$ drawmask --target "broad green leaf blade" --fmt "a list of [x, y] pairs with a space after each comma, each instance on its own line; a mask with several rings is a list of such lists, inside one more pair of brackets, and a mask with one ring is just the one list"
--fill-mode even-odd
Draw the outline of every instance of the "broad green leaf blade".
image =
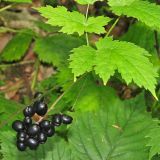
[[89, 46], [82, 46], [78, 48], [75, 48], [71, 51], [75, 54], [71, 54], [70, 57], [71, 64], [70, 62], [70, 68], [72, 68], [72, 72], [74, 73], [74, 81], [76, 81], [76, 77], [80, 76], [81, 75], [86, 72], [90, 72], [91, 71], [94, 64], [94, 60], [96, 55], [96, 50]]
[[110, 6], [127, 6], [132, 4], [134, 2], [139, 0], [109, 0], [109, 2], [108, 2]]
[[150, 147], [149, 159], [152, 159], [153, 156], [157, 154], [159, 154], [160, 156], [160, 127], [159, 126], [157, 127], [152, 129], [147, 136], [148, 139], [149, 137], [149, 141], [147, 145], [147, 146], [151, 146]]
[[73, 48], [78, 47], [84, 44], [84, 40], [80, 38], [79, 39], [73, 36], [68, 36], [64, 34], [59, 34], [61, 35], [58, 35], [42, 38], [37, 39], [35, 43], [35, 47], [34, 50], [38, 56], [41, 61], [52, 64], [56, 66], [64, 65], [63, 64], [64, 62], [65, 64], [67, 59], [68, 59], [70, 52]]
[[101, 33], [105, 33], [105, 30], [103, 26], [105, 26], [110, 20], [110, 18], [101, 16], [99, 17], [91, 17], [86, 20], [84, 15], [76, 11], [71, 12], [67, 11], [67, 10], [65, 7], [61, 6], [54, 8], [50, 6], [46, 6], [48, 7], [42, 7], [38, 9], [37, 9], [41, 14], [43, 16], [48, 19], [47, 23], [52, 24], [50, 25], [62, 27], [61, 32], [69, 34], [72, 34], [76, 32], [80, 35], [82, 35], [86, 32], [93, 33], [97, 33], [97, 34]]
[[129, 17], [133, 17], [138, 19], [140, 21], [144, 23], [153, 29], [158, 30], [160, 30], [160, 6], [155, 4], [156, 3], [152, 3], [145, 1], [135, 1], [129, 5], [121, 6], [114, 6], [111, 2], [111, 7], [112, 11], [118, 15], [125, 15]]
[[20, 60], [25, 54], [32, 40], [33, 34], [28, 31], [24, 31], [22, 32], [21, 32], [16, 35], [9, 41], [7, 45], [4, 49], [1, 54], [2, 54], [2, 58], [4, 61], [8, 61], [8, 62]]
[[105, 38], [100, 40], [96, 45], [98, 50], [97, 51], [97, 55], [95, 61], [95, 70], [98, 75], [103, 79], [104, 83], [106, 83], [110, 77], [114, 74], [115, 70], [118, 70], [122, 77], [126, 82], [128, 84], [132, 82], [136, 83], [139, 87], [143, 87], [148, 90], [152, 93], [155, 98], [156, 96], [155, 92], [156, 82], [156, 77], [158, 76], [154, 69], [152, 64], [149, 60], [147, 56], [149, 56], [149, 54], [146, 50], [128, 42], [118, 41], [117, 40], [113, 41], [112, 38], [107, 37]]

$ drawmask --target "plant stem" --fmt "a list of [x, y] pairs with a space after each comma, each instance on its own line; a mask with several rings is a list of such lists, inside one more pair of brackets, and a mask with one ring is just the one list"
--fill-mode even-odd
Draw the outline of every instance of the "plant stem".
[[7, 5], [9, 6], [6, 6], [0, 9], [0, 12], [2, 12], [12, 7], [12, 5]]
[[112, 31], [118, 22], [120, 18], [121, 17], [118, 17], [109, 30], [106, 35], [107, 36], [109, 36]]
[[34, 70], [33, 80], [31, 85], [31, 89], [33, 92], [36, 85], [38, 73], [40, 64], [39, 60], [37, 58], [35, 65], [35, 72]]
[[31, 64], [35, 62], [32, 60], [27, 60], [29, 61], [24, 61], [16, 63], [10, 64], [2, 64], [1, 63], [0, 68], [4, 68], [17, 66], [22, 65]]
[[[87, 23], [88, 17], [89, 7], [90, 5], [88, 3], [85, 16], [85, 20]], [[85, 33], [86, 37], [86, 40], [88, 47], [89, 45], [88, 33], [87, 32]]]

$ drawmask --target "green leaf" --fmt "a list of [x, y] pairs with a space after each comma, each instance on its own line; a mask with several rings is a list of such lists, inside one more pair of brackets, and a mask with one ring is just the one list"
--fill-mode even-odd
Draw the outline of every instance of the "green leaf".
[[21, 59], [25, 54], [32, 40], [33, 35], [31, 32], [30, 34], [28, 30], [21, 32], [14, 36], [8, 43], [4, 49], [1, 54], [2, 54], [2, 59], [5, 61], [16, 61]]
[[160, 30], [160, 6], [156, 5], [155, 3], [151, 3], [146, 1], [135, 1], [129, 5], [121, 6], [120, 5], [118, 6], [114, 5], [114, 3], [110, 3], [112, 11], [118, 15], [127, 15], [128, 17], [132, 17], [136, 18], [140, 21], [144, 23], [153, 29], [158, 30]]
[[132, 4], [134, 2], [139, 0], [109, 0], [109, 2], [108, 2], [110, 6], [128, 6]]
[[62, 64], [67, 62], [66, 61], [68, 58], [71, 50], [76, 47], [80, 46], [84, 44], [84, 40], [80, 38], [79, 39], [73, 36], [68, 36], [64, 34], [59, 34], [61, 35], [58, 35], [42, 38], [37, 39], [35, 43], [35, 46], [34, 50], [38, 56], [41, 61], [52, 64], [56, 66], [64, 65]]
[[[156, 97], [155, 91], [156, 83], [156, 77], [158, 76], [148, 58], [149, 54], [146, 50], [128, 42], [118, 41], [113, 41], [112, 38], [107, 37], [103, 39], [102, 39], [96, 43], [97, 49], [97, 50], [92, 49], [91, 51], [90, 47], [85, 47], [85, 53], [83, 50], [84, 46], [74, 50], [75, 51], [73, 55], [71, 55], [70, 61], [70, 66], [72, 69], [73, 74], [74, 72], [75, 77], [81, 75], [86, 72], [91, 70], [93, 66], [97, 75], [98, 74], [103, 80], [105, 84], [107, 82], [111, 76], [113, 76], [116, 70], [120, 73], [122, 77], [126, 82], [128, 84], [132, 82], [132, 81], [136, 83], [139, 87], [143, 87], [148, 90]], [[80, 55], [81, 51], [83, 55], [83, 59]]]
[[76, 77], [81, 75], [86, 72], [90, 72], [92, 69], [94, 64], [94, 60], [96, 53], [95, 49], [91, 48], [93, 47], [87, 46], [82, 46], [78, 48], [75, 48], [71, 51], [75, 54], [70, 55], [70, 61], [71, 59], [70, 68], [72, 68], [72, 72], [74, 73], [74, 79], [76, 82]]
[[146, 50], [128, 42], [117, 41], [113, 41], [112, 38], [107, 37], [105, 38], [100, 40], [96, 45], [98, 50], [97, 51], [97, 56], [95, 62], [95, 70], [98, 75], [103, 79], [104, 83], [106, 83], [110, 77], [110, 76], [114, 75], [115, 70], [118, 70], [119, 74], [120, 72], [122, 77], [126, 82], [128, 84], [132, 82], [132, 81], [136, 83], [139, 87], [143, 87], [142, 86], [146, 89], [147, 89], [156, 97], [155, 91], [156, 83], [156, 77], [158, 76], [148, 58], [149, 54]]
[[104, 33], [106, 32], [103, 26], [105, 26], [110, 20], [110, 18], [101, 16], [97, 17], [91, 17], [86, 20], [85, 16], [82, 14], [76, 11], [71, 12], [67, 11], [67, 10], [65, 7], [61, 6], [54, 8], [50, 6], [46, 6], [48, 7], [42, 7], [38, 9], [37, 9], [42, 15], [43, 16], [48, 19], [47, 23], [52, 24], [50, 25], [57, 26], [61, 27], [63, 28], [59, 31], [61, 32], [69, 34], [72, 34], [76, 32], [80, 35], [82, 35], [86, 32], [93, 33], [98, 33], [96, 34]]
[[[151, 116], [145, 112], [145, 107], [143, 98], [140, 96], [135, 99], [123, 102], [116, 98], [107, 106], [105, 100], [106, 96], [109, 100], [110, 95], [103, 95], [103, 99], [99, 99], [99, 105], [104, 108], [95, 112], [84, 113], [77, 116], [75, 120], [74, 124], [71, 128], [71, 134], [70, 141], [76, 150], [77, 152], [78, 159], [93, 160], [126, 160], [130, 159], [131, 160], [147, 160], [149, 156], [149, 148], [146, 147], [147, 140], [145, 137], [148, 133], [151, 128], [156, 125], [152, 120]], [[87, 103], [83, 105], [84, 108], [88, 107], [89, 103]]]
[[149, 138], [149, 142], [148, 142], [147, 146], [150, 146], [149, 159], [152, 159], [153, 156], [157, 154], [159, 154], [160, 156], [160, 127], [159, 126], [157, 127], [152, 129], [147, 136]]

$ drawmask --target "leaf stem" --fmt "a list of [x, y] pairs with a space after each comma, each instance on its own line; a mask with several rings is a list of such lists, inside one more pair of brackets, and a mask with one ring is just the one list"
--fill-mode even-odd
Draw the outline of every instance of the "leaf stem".
[[[88, 18], [88, 14], [90, 5], [88, 3], [85, 16], [85, 20], [87, 23]], [[86, 41], [88, 46], [89, 46], [89, 42], [88, 33], [87, 32], [85, 33], [86, 37]]]
[[109, 30], [106, 35], [107, 36], [109, 36], [112, 31], [118, 22], [120, 18], [121, 17], [118, 17]]
[[6, 6], [0, 9], [0, 12], [2, 12], [12, 7], [12, 5], [7, 5], [9, 6]]
[[37, 81], [37, 79], [38, 73], [40, 64], [39, 60], [37, 58], [35, 65], [35, 69], [33, 77], [33, 80], [31, 85], [31, 89], [33, 92]]

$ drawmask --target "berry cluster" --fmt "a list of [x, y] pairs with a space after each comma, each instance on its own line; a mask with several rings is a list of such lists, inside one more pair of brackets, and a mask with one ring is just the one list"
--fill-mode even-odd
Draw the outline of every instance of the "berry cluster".
[[69, 116], [64, 114], [55, 114], [51, 116], [51, 121], [41, 118], [43, 119], [39, 122], [35, 122], [33, 119], [34, 116], [37, 115], [42, 117], [46, 114], [48, 109], [47, 105], [44, 101], [44, 97], [42, 97], [42, 93], [39, 93], [39, 92], [35, 94], [34, 98], [38, 99], [30, 106], [27, 106], [23, 111], [24, 117], [23, 121], [17, 120], [14, 121], [12, 125], [12, 127], [17, 133], [17, 148], [21, 151], [25, 151], [28, 146], [31, 150], [35, 150], [40, 145], [38, 144], [42, 144], [46, 142], [48, 137], [52, 137], [55, 133], [55, 127], [59, 126], [62, 124], [68, 124], [72, 123], [73, 118]]

